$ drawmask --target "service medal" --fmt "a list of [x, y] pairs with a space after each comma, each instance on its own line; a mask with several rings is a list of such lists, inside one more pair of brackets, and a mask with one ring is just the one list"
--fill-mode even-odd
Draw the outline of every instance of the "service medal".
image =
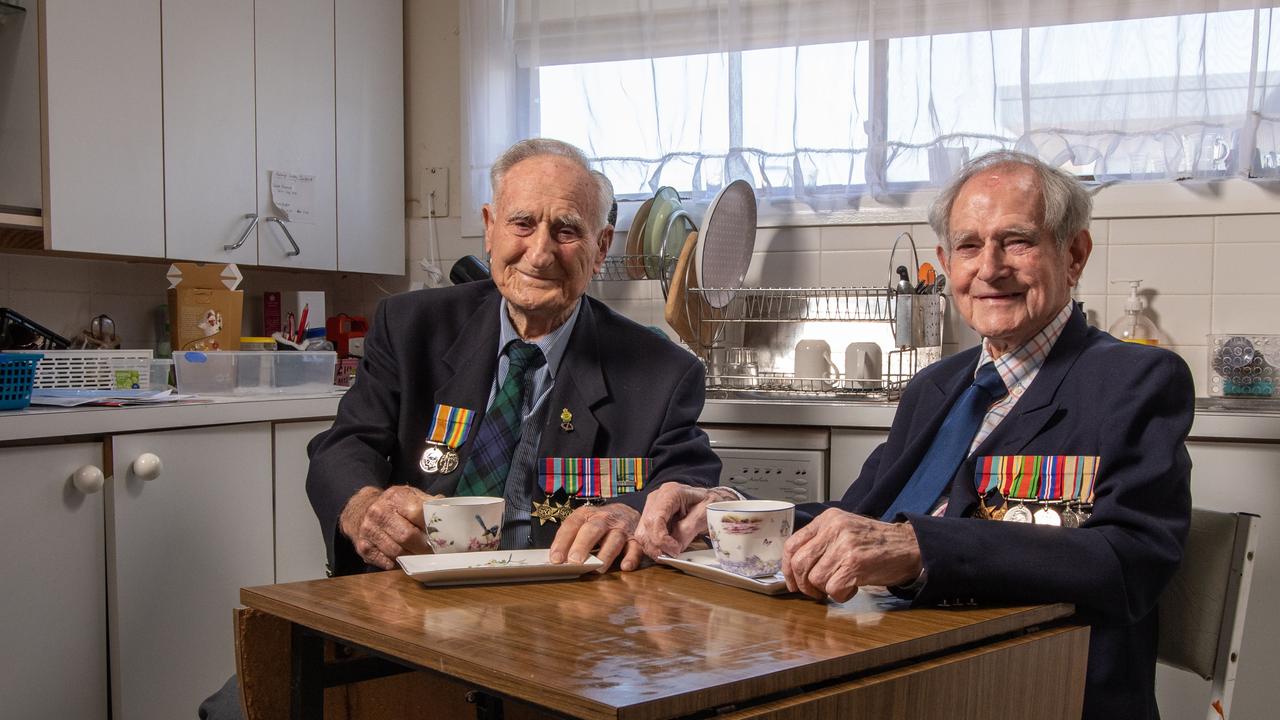
[[446, 475], [456, 470], [459, 464], [459, 457], [457, 453], [452, 450], [447, 450], [442, 453], [438, 463], [438, 472]]
[[1034, 518], [1031, 511], [1022, 503], [1018, 503], [1017, 505], [1007, 510], [1002, 519], [1004, 521], [1026, 523], [1034, 523]]
[[566, 407], [561, 410], [560, 417], [561, 422], [560, 425], [561, 429], [565, 432], [571, 432], [575, 429], [572, 422], [573, 416], [567, 407]]
[[549, 496], [541, 502], [534, 500], [532, 504], [531, 518], [537, 518], [540, 526], [549, 521], [557, 523], [569, 516], [574, 511], [569, 502], [557, 502], [553, 497]]
[[420, 460], [419, 467], [424, 473], [433, 474], [439, 472], [439, 465], [440, 461], [445, 454], [440, 445], [430, 444], [424, 451]]
[[424, 451], [419, 466], [424, 473], [433, 474], [449, 474], [459, 466], [459, 457], [455, 449], [464, 443], [476, 424], [477, 413], [471, 410], [438, 403], [434, 410], [434, 415], [430, 430], [426, 438], [427, 447]]
[[1062, 511], [1062, 526], [1070, 528], [1078, 528], [1080, 524], [1080, 514], [1069, 506]]
[[1038, 525], [1060, 526], [1064, 523], [1061, 515], [1054, 509], [1048, 505], [1044, 505], [1034, 513], [1033, 517], [1034, 523]]

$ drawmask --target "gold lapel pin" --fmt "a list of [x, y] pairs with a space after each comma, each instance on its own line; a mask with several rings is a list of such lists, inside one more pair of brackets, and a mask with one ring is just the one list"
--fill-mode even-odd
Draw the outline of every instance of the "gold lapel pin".
[[560, 424], [561, 429], [565, 432], [571, 432], [575, 429], [572, 422], [573, 416], [567, 407], [562, 409], [560, 416], [561, 423]]

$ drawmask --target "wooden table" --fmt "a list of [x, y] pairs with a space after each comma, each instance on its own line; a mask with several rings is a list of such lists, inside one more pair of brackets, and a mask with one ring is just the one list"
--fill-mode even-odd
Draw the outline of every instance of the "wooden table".
[[574, 581], [427, 589], [398, 571], [241, 589], [243, 605], [293, 623], [294, 717], [316, 717], [324, 694], [320, 636], [363, 648], [383, 658], [485, 691], [480, 716], [502, 717], [503, 699], [509, 715], [584, 718], [648, 719], [714, 715], [719, 718], [865, 717], [872, 718], [1080, 718], [1089, 629], [1070, 622], [1071, 605], [911, 609], [899, 599], [862, 593], [846, 604], [825, 604], [797, 596], [769, 597], [691, 577], [663, 566], [630, 573], [593, 574]]

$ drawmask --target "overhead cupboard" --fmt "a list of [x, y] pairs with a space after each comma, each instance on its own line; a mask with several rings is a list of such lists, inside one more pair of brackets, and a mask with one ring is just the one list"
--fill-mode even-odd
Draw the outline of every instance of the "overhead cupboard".
[[400, 0], [102, 0], [42, 0], [40, 13], [45, 247], [52, 250], [301, 268], [404, 274], [403, 20]]

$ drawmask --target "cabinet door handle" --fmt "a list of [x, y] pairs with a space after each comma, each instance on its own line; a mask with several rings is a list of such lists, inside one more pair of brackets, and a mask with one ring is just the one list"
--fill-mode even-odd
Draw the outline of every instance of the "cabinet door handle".
[[152, 453], [143, 453], [136, 458], [131, 465], [131, 469], [134, 475], [143, 480], [150, 481], [159, 477], [162, 471], [163, 467], [161, 460], [158, 456]]
[[94, 465], [86, 465], [77, 469], [72, 475], [72, 482], [77, 490], [86, 495], [97, 493], [102, 490], [105, 482], [105, 477], [101, 469]]
[[286, 256], [296, 256], [300, 255], [300, 249], [284, 222], [281, 218], [273, 216], [264, 217], [263, 222], [273, 222], [279, 225], [288, 241], [293, 248], [292, 252], [286, 252]]
[[229, 245], [224, 245], [224, 251], [232, 251], [241, 247], [246, 241], [249, 235], [256, 226], [259, 220], [257, 213], [246, 213], [243, 218], [251, 221], [237, 241], [233, 244]]

